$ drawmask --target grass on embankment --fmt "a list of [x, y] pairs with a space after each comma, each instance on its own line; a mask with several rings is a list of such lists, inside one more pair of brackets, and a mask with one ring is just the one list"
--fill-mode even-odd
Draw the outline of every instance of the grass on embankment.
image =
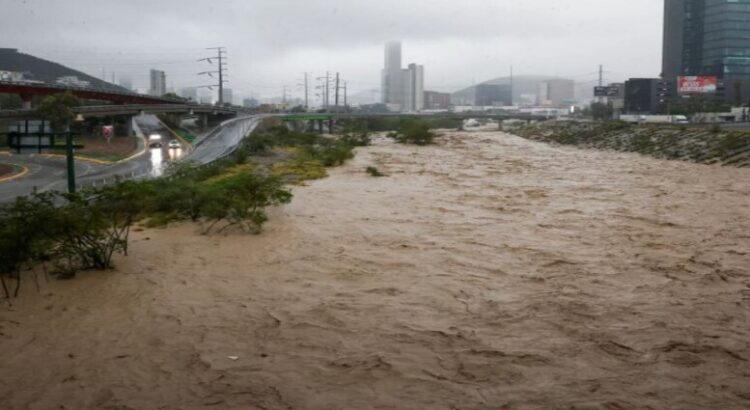
[[664, 159], [690, 161], [700, 163], [730, 165], [742, 167], [750, 166], [750, 132], [744, 131], [697, 128], [682, 126], [654, 125], [638, 125], [621, 122], [593, 123], [563, 122], [548, 122], [535, 124], [515, 130], [514, 134], [533, 140], [587, 148], [606, 149], [624, 152], [634, 152]]

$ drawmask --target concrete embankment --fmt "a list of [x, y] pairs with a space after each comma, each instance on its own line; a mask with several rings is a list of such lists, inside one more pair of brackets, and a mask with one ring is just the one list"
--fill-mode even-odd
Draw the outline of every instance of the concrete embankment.
[[636, 125], [617, 122], [605, 123], [553, 122], [536, 124], [516, 130], [514, 134], [533, 140], [587, 148], [605, 149], [626, 152], [635, 152], [663, 159], [680, 160], [708, 164], [717, 164], [744, 167], [750, 167], [750, 132], [743, 131], [685, 127], [661, 125]]

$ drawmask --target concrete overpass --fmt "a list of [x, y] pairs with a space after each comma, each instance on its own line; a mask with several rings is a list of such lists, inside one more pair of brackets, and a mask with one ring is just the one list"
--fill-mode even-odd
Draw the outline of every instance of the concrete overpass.
[[30, 103], [33, 96], [44, 96], [62, 93], [66, 92], [70, 92], [77, 97], [84, 99], [107, 101], [119, 104], [156, 104], [175, 103], [176, 101], [159, 97], [143, 95], [135, 93], [121, 92], [114, 91], [110, 89], [87, 87], [77, 87], [39, 82], [19, 81], [0, 81], [0, 93], [14, 94], [19, 95], [24, 103], [24, 108], [31, 108]]
[[[131, 116], [143, 114], [190, 114], [235, 115], [241, 111], [235, 108], [222, 107], [210, 105], [198, 104], [131, 104], [129, 105], [113, 105], [91, 106], [82, 106], [73, 108], [74, 112], [85, 117], [124, 116]], [[18, 120], [39, 118], [35, 111], [30, 109], [22, 109], [20, 110], [6, 110], [0, 111], [0, 119], [14, 119]]]

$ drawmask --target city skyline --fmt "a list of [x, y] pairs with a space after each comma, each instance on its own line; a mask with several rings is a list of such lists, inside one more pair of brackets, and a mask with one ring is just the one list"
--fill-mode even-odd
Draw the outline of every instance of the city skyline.
[[[351, 94], [379, 88], [383, 42], [393, 38], [401, 39], [411, 60], [430, 67], [425, 89], [449, 92], [505, 75], [510, 65], [519, 73], [568, 77], [580, 82], [595, 82], [597, 64], [604, 64], [610, 82], [636, 76], [655, 76], [660, 72], [662, 5], [650, 0], [627, 2], [581, 0], [560, 5], [558, 1], [542, 0], [523, 2], [476, 1], [470, 8], [448, 1], [370, 2], [314, 1], [294, 5], [296, 14], [278, 19], [290, 2], [261, 2], [250, 7], [244, 2], [230, 1], [220, 7], [191, 2], [166, 1], [147, 5], [142, 1], [120, 5], [103, 5], [96, 2], [79, 0], [65, 3], [65, 8], [73, 7], [83, 11], [76, 13], [61, 13], [59, 4], [41, 8], [18, 2], [6, 6], [0, 22], [7, 29], [1, 46], [18, 48], [22, 51], [65, 64], [98, 77], [104, 71], [109, 81], [111, 73], [132, 78], [134, 88], [148, 88], [148, 69], [154, 68], [168, 72], [168, 87], [176, 89], [206, 85], [194, 74], [211, 67], [194, 61], [207, 56], [205, 48], [220, 45], [228, 47], [230, 83], [236, 95], [264, 97], [279, 96], [284, 85], [291, 86], [292, 96], [302, 94], [296, 85], [305, 71], [317, 74], [336, 70], [347, 77]], [[111, 30], [113, 13], [129, 30]], [[132, 10], [141, 7], [150, 11], [143, 16], [133, 15]], [[600, 17], [615, 14], [617, 19]]]

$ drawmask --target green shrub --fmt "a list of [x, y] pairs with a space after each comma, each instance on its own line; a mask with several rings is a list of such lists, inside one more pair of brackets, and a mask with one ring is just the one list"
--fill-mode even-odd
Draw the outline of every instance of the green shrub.
[[205, 207], [205, 215], [210, 223], [203, 233], [210, 233], [217, 223], [224, 221], [227, 223], [220, 231], [236, 225], [246, 231], [259, 232], [263, 223], [268, 219], [264, 209], [268, 206], [289, 203], [292, 197], [291, 193], [283, 188], [283, 184], [280, 178], [272, 176], [266, 176], [253, 173], [241, 173], [230, 178], [226, 178], [206, 185], [209, 200]]
[[14, 202], [0, 205], [0, 281], [6, 298], [10, 298], [10, 292], [5, 280], [6, 277], [15, 279], [16, 285], [13, 293], [17, 296], [21, 285], [21, 274], [23, 267], [39, 261], [46, 260], [54, 245], [55, 232], [57, 228], [52, 222], [55, 211], [55, 202], [57, 198], [56, 194], [35, 192], [26, 197], [18, 197]]
[[375, 167], [371, 166], [370, 166], [366, 168], [366, 171], [370, 176], [375, 177], [383, 177], [386, 175], [382, 173]]
[[435, 134], [430, 131], [430, 127], [427, 122], [420, 120], [410, 120], [404, 122], [397, 131], [389, 134], [389, 137], [393, 138], [400, 143], [420, 145], [421, 146], [428, 145], [434, 143]]

